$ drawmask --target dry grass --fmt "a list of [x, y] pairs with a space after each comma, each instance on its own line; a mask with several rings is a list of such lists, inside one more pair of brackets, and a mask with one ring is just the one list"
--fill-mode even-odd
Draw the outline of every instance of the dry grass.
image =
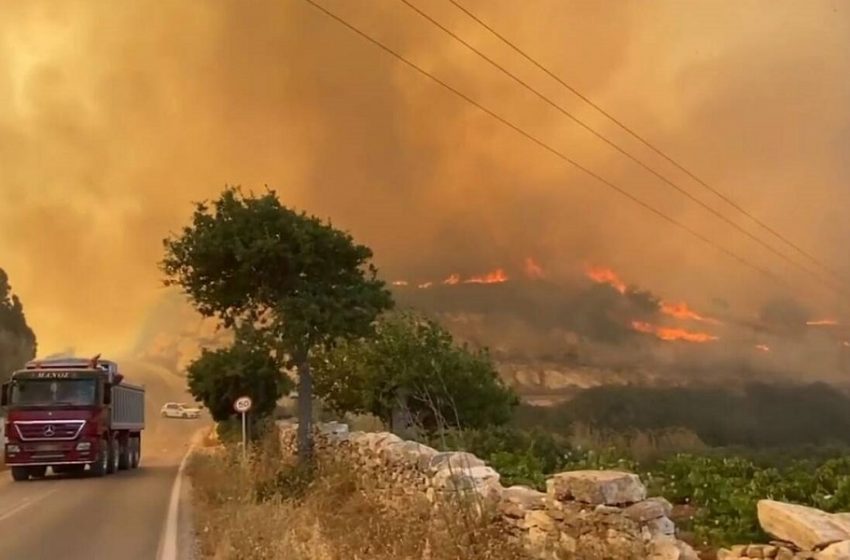
[[418, 496], [401, 497], [389, 502], [383, 492], [370, 486], [368, 481], [358, 480], [345, 465], [326, 466], [311, 472], [283, 465], [274, 443], [267, 443], [252, 451], [248, 466], [241, 465], [238, 454], [225, 450], [197, 455], [188, 469], [193, 480], [194, 506], [201, 558], [220, 560], [494, 560], [517, 560], [526, 557], [519, 546], [508, 541], [500, 527], [459, 504], [436, 508]]

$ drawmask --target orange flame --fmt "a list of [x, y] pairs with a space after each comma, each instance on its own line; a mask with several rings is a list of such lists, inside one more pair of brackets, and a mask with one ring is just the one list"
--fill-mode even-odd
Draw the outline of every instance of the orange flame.
[[409, 284], [407, 281], [403, 280], [395, 280], [397, 281], [393, 281], [392, 284], [394, 286], [408, 286]]
[[614, 271], [610, 269], [602, 267], [588, 266], [585, 271], [587, 276], [596, 283], [604, 284], [608, 284], [622, 294], [626, 292], [627, 288], [626, 284], [622, 281]]
[[418, 285], [418, 288], [423, 289], [429, 288], [433, 286], [433, 282], [427, 281], [429, 282], [425, 282]]
[[459, 283], [460, 281], [460, 275], [455, 273], [453, 273], [442, 282], [443, 284], [450, 285], [455, 285]]
[[543, 268], [531, 257], [527, 257], [524, 262], [524, 270], [525, 274], [528, 278], [535, 279], [539, 279], [544, 277], [545, 275]]
[[663, 327], [652, 325], [648, 323], [639, 321], [633, 321], [632, 326], [636, 331], [647, 334], [651, 334], [664, 341], [676, 341], [680, 340], [689, 342], [702, 343], [718, 340], [718, 337], [705, 333], [687, 331], [683, 329]]
[[755, 348], [763, 352], [770, 352], [770, 350], [771, 350], [769, 346], [762, 344], [757, 344], [759, 345], [755, 345]]
[[667, 315], [680, 319], [689, 319], [704, 322], [719, 324], [717, 320], [703, 316], [690, 308], [685, 302], [675, 303], [662, 302], [661, 307], [661, 312]]
[[812, 326], [839, 326], [839, 321], [832, 319], [824, 319], [822, 320], [815, 320], [807, 321], [805, 325]]
[[471, 277], [463, 281], [463, 283], [472, 284], [487, 284], [502, 283], [508, 281], [508, 277], [503, 269], [499, 268], [484, 275]]

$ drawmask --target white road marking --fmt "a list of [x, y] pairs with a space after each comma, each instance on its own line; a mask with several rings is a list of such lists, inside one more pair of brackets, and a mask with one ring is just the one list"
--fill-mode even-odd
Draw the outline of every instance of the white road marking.
[[199, 431], [194, 434], [191, 440], [189, 447], [180, 464], [173, 484], [169, 502], [168, 510], [164, 526], [157, 556], [157, 560], [178, 560], [179, 556], [178, 540], [179, 518], [179, 509], [181, 494], [181, 489], [184, 472], [188, 459], [199, 440], [199, 435], [203, 432]]
[[181, 488], [183, 475], [187, 460], [191, 452], [191, 447], [184, 456], [181, 462], [172, 487], [167, 515], [162, 535], [163, 535], [159, 549], [158, 560], [178, 560], [178, 537], [179, 505], [181, 493]]
[[0, 522], [14, 515], [54, 493], [59, 489], [55, 488], [34, 497], [23, 498], [20, 502], [11, 508], [1, 513], [0, 514]]

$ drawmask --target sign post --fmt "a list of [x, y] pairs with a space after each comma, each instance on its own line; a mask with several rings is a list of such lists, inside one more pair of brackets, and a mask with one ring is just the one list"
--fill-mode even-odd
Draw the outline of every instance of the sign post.
[[252, 399], [248, 396], [242, 396], [237, 399], [234, 404], [234, 409], [236, 412], [241, 414], [242, 426], [242, 439], [243, 461], [247, 459], [247, 430], [246, 415], [252, 406]]

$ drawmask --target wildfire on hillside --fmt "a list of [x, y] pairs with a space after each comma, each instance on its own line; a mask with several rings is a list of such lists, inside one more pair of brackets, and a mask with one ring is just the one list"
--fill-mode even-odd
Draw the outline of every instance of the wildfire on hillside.
[[[453, 273], [441, 281], [440, 284], [450, 286], [461, 284], [492, 284], [503, 283], [509, 281], [509, 277], [503, 268], [498, 268], [494, 270], [481, 275], [472, 276], [464, 279], [457, 273]], [[416, 284], [418, 288], [423, 289], [431, 288], [435, 285], [435, 281], [427, 281]], [[405, 287], [410, 285], [408, 281], [404, 280], [394, 280], [391, 284], [398, 287]], [[539, 269], [541, 276], [543, 269]]]
[[832, 319], [824, 319], [820, 320], [811, 320], [806, 322], [806, 326], [837, 326], [840, 324], [839, 321]]
[[707, 333], [689, 331], [684, 329], [658, 326], [642, 321], [632, 321], [632, 326], [636, 331], [647, 334], [651, 334], [664, 341], [684, 341], [698, 343], [703, 343], [718, 340], [718, 337]]
[[661, 304], [661, 312], [670, 316], [681, 319], [689, 319], [701, 322], [705, 322], [715, 324], [720, 324], [718, 320], [704, 316], [693, 310], [684, 302], [675, 303], [663, 302]]
[[470, 277], [462, 281], [463, 283], [470, 284], [489, 284], [502, 283], [508, 281], [509, 279], [503, 269], [499, 268], [483, 275]]
[[755, 345], [755, 348], [763, 352], [770, 352], [770, 350], [771, 350], [769, 346], [764, 344], [757, 344], [759, 345]]
[[626, 285], [613, 270], [604, 267], [592, 266], [587, 266], [585, 271], [587, 276], [596, 283], [604, 284], [608, 284], [622, 294], [625, 294], [627, 287]]
[[[660, 302], [660, 309], [661, 313], [679, 319], [684, 319], [715, 324], [720, 324], [720, 321], [703, 315], [690, 308], [688, 304], [684, 302], [675, 303], [665, 302]], [[587, 266], [585, 272], [588, 277], [595, 282], [602, 284], [608, 284], [623, 295], [627, 290], [626, 283], [621, 279], [617, 273], [607, 267]]]

